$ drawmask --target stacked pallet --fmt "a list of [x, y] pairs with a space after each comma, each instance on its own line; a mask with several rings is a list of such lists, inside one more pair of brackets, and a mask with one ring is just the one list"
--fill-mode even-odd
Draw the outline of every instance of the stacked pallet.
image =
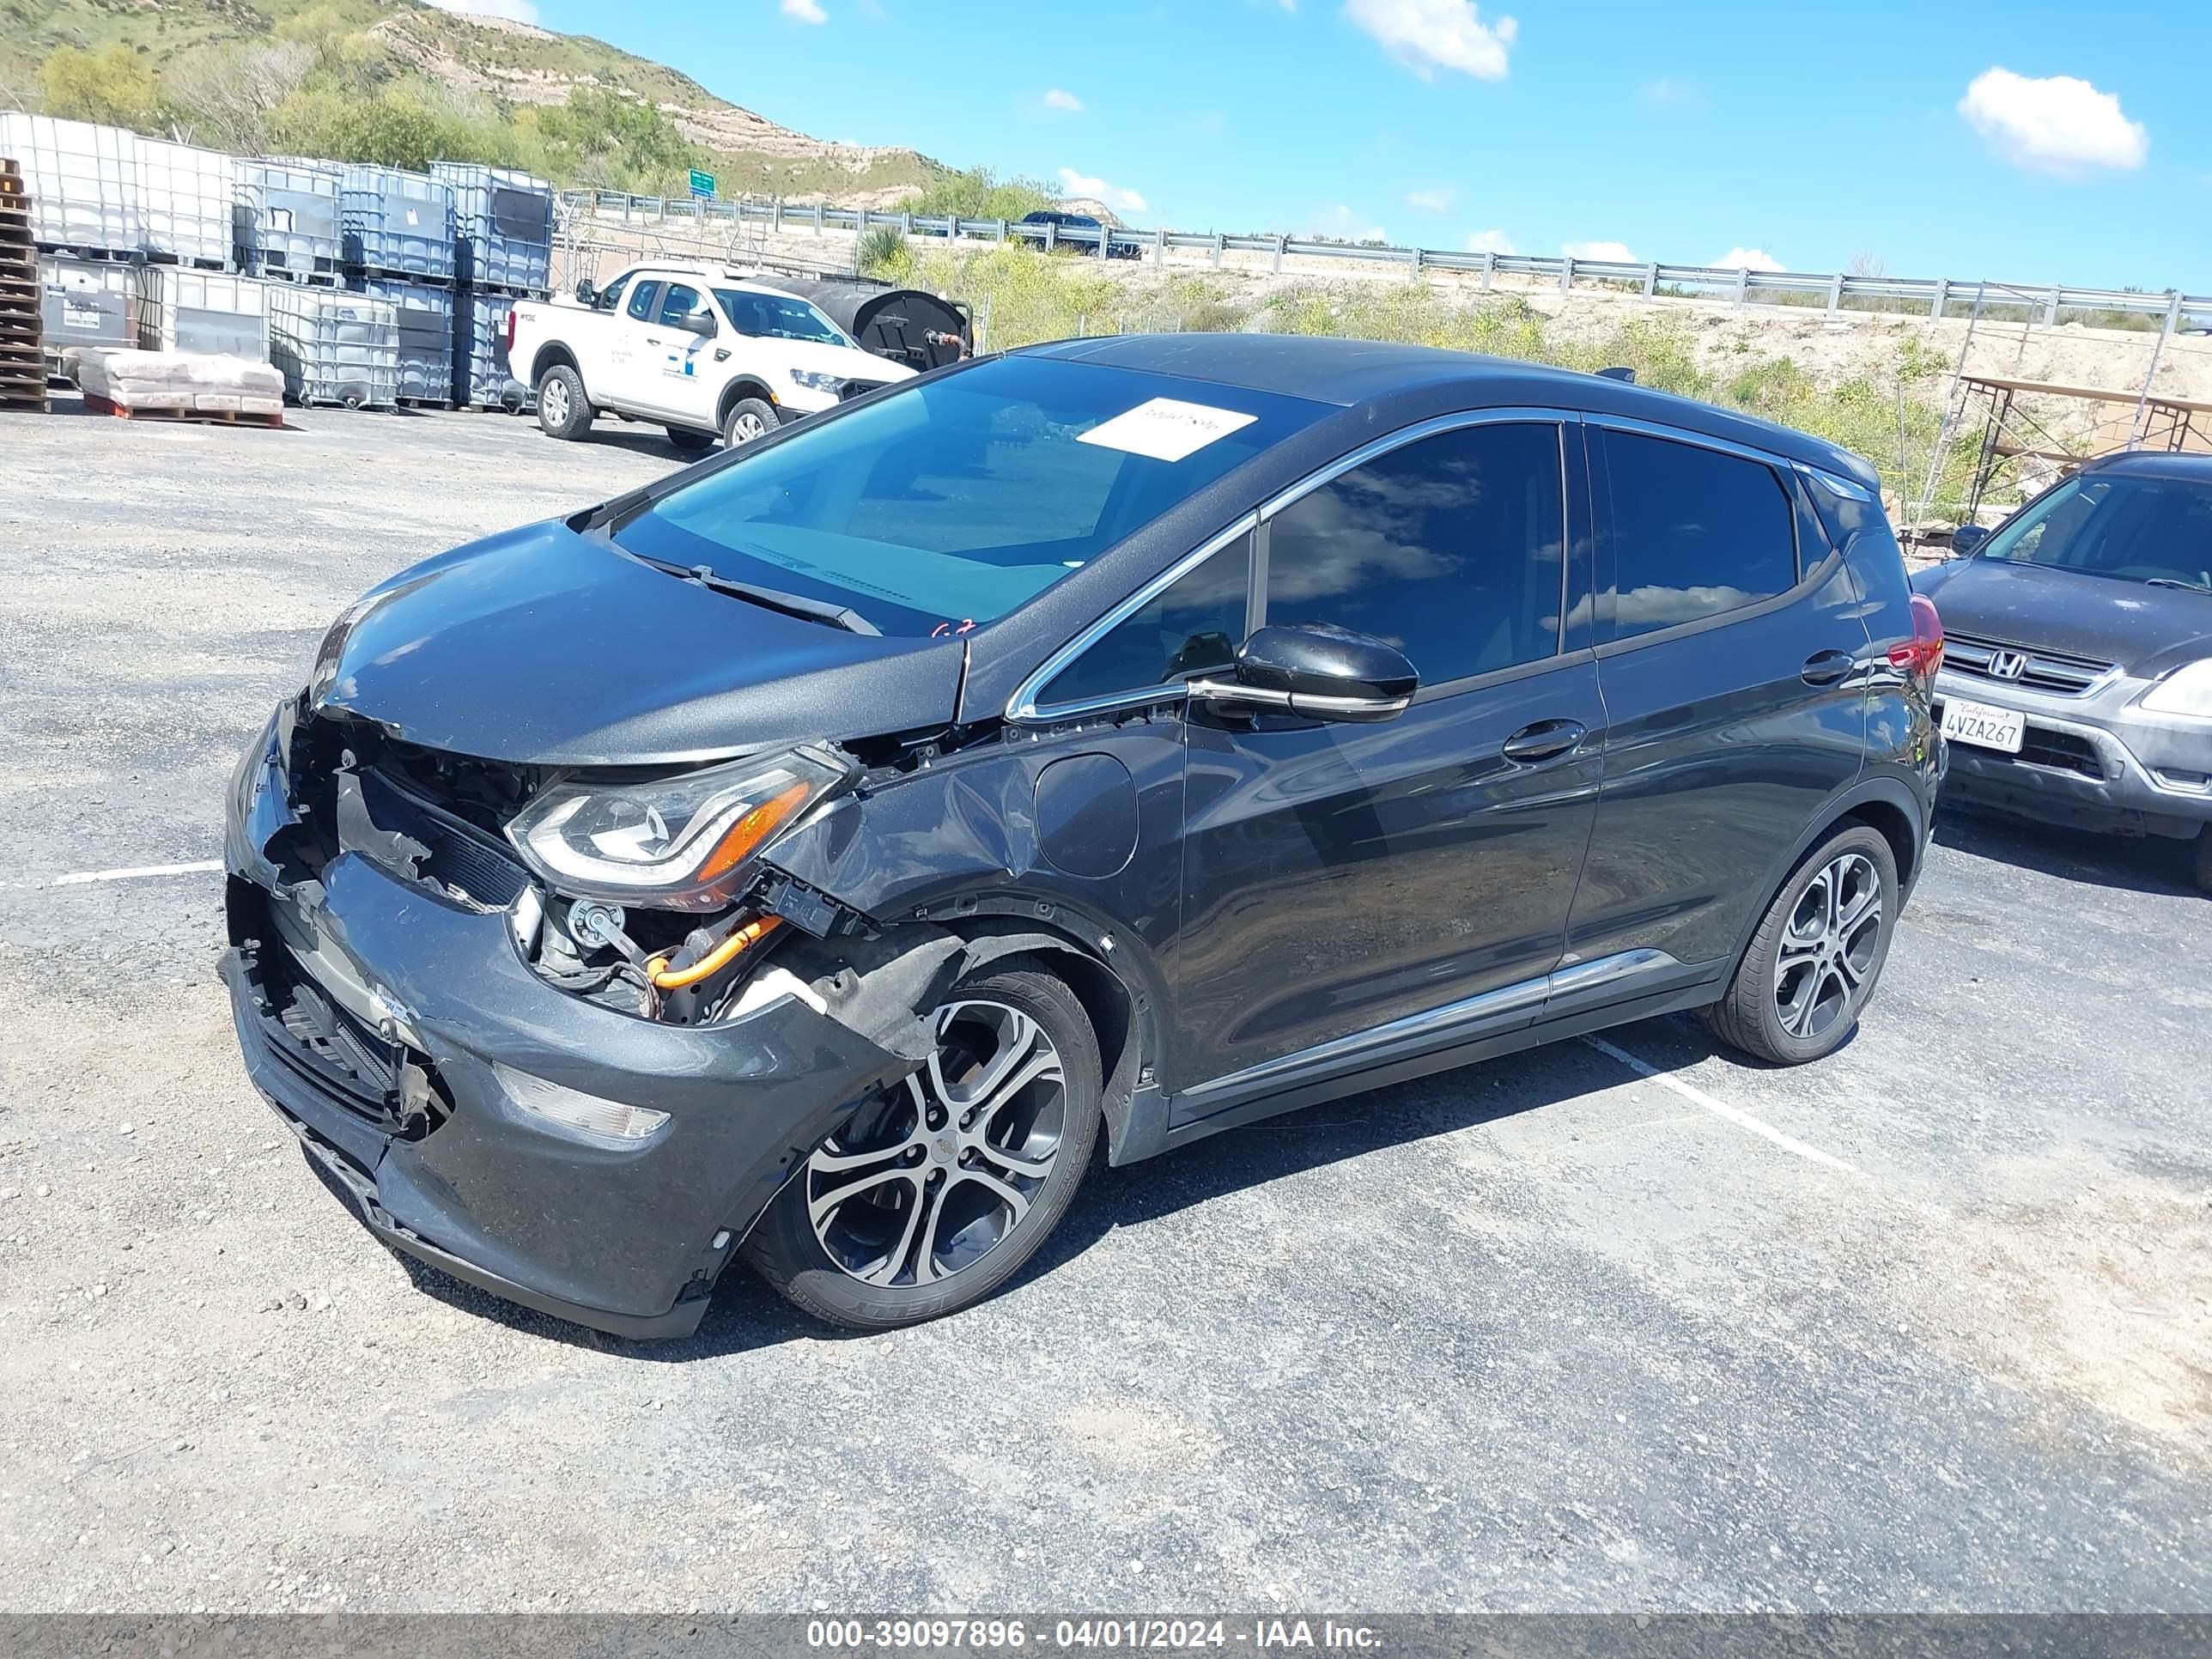
[[0, 159], [0, 410], [46, 410], [46, 402], [36, 253], [30, 223], [30, 201], [18, 163], [11, 159]]

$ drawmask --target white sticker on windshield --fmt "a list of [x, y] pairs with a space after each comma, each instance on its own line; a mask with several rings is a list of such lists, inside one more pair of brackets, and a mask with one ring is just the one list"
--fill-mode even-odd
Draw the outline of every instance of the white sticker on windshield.
[[1177, 461], [1256, 420], [1254, 415], [1164, 398], [1155, 398], [1080, 434], [1080, 441], [1170, 462]]

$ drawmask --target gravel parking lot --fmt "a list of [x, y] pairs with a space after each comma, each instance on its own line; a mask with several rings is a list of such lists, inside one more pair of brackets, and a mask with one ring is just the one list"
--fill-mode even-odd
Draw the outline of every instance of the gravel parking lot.
[[512, 1309], [388, 1254], [346, 1215], [244, 1079], [218, 980], [219, 879], [207, 872], [76, 878], [216, 858], [222, 781], [335, 612], [374, 579], [457, 541], [613, 494], [675, 464], [656, 429], [608, 427], [590, 446], [559, 446], [515, 418], [298, 412], [287, 433], [98, 419], [62, 403], [0, 424], [0, 1611], [552, 1608], [2212, 1609], [2212, 903], [2188, 892], [2171, 853], [1948, 817], [1864, 1029], [1829, 1062], [1787, 1073], [1738, 1064], [1677, 1018], [1339, 1102], [1093, 1180], [1061, 1233], [1006, 1294], [963, 1317], [884, 1338], [832, 1336], [734, 1270], [695, 1340], [632, 1346]]

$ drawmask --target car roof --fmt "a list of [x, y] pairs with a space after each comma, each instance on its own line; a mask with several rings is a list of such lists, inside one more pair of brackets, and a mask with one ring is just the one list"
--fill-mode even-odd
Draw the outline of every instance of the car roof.
[[699, 278], [720, 286], [789, 297], [800, 297], [756, 275], [747, 276], [729, 266], [709, 262], [674, 259], [646, 258], [636, 261], [627, 269], [650, 276], [656, 274], [673, 274]]
[[1504, 358], [1405, 343], [1303, 335], [1192, 332], [1069, 340], [1023, 349], [1024, 354], [1090, 362], [1231, 386], [1350, 407], [1446, 392], [1467, 408], [1518, 404], [1562, 407], [1652, 422], [1755, 447], [1841, 475], [1869, 489], [1878, 488], [1878, 475], [1864, 459], [1819, 437], [1701, 402], [1602, 376]]
[[2212, 453], [2160, 451], [2129, 451], [2097, 458], [2084, 463], [2081, 471], [2112, 472], [2129, 476], [2156, 477], [2212, 484]]

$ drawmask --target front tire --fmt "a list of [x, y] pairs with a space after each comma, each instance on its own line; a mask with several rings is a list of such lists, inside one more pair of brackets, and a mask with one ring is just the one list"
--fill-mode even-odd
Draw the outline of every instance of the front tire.
[[2207, 825], [2199, 834], [2195, 844], [2194, 869], [2195, 881], [2199, 891], [2208, 896], [2212, 896], [2212, 825]]
[[734, 448], [763, 437], [775, 430], [780, 423], [780, 416], [775, 406], [761, 398], [743, 398], [735, 402], [725, 416], [722, 430], [722, 440], [726, 447]]
[[714, 434], [684, 427], [671, 425], [665, 428], [669, 443], [679, 456], [687, 460], [694, 460], [708, 453], [714, 446], [716, 440]]
[[1854, 824], [1834, 834], [1802, 860], [1771, 903], [1723, 998], [1703, 1012], [1706, 1024], [1725, 1044], [1775, 1065], [1800, 1065], [1829, 1054], [1846, 1040], [1875, 990], [1886, 958], [1901, 900], [1894, 854], [1886, 837], [1869, 826]]
[[829, 1322], [861, 1331], [884, 1331], [958, 1311], [993, 1294], [1027, 1261], [1066, 1213], [1092, 1155], [1100, 1124], [1101, 1066], [1096, 1037], [1080, 1003], [1064, 981], [1036, 969], [1010, 963], [962, 983], [930, 1017], [937, 1048], [915, 1074], [861, 1106], [811, 1155], [760, 1220], [745, 1243], [746, 1257], [769, 1284], [805, 1311]]
[[536, 387], [538, 419], [543, 429], [550, 436], [566, 441], [580, 440], [591, 428], [594, 415], [580, 374], [572, 368], [562, 365], [550, 368], [539, 378]]

